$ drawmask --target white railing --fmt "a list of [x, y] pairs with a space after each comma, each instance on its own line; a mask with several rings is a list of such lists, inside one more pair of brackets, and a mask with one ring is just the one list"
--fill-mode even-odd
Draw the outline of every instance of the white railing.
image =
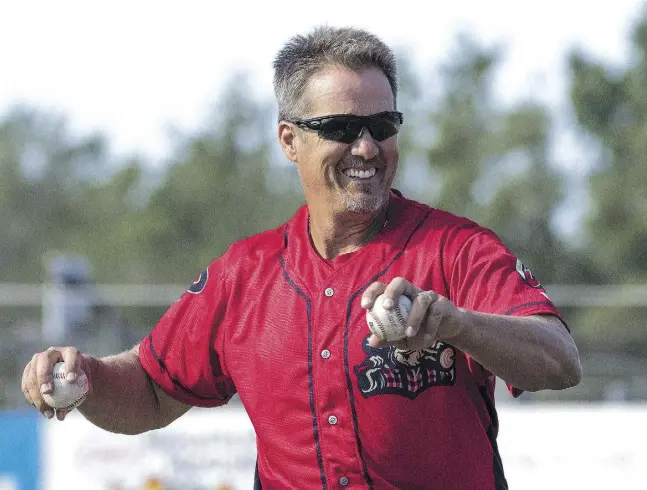
[[[545, 286], [546, 290], [556, 306], [571, 307], [647, 307], [647, 284], [599, 285], [569, 285], [555, 284]], [[64, 291], [73, 295], [75, 291], [92, 295], [94, 304], [109, 306], [144, 306], [161, 307], [168, 306], [176, 300], [186, 288], [186, 285], [168, 284], [153, 285], [145, 284], [96, 284], [86, 289], [70, 288]], [[58, 289], [50, 285], [36, 284], [0, 283], [0, 306], [21, 306], [30, 307], [41, 306], [47, 293]]]

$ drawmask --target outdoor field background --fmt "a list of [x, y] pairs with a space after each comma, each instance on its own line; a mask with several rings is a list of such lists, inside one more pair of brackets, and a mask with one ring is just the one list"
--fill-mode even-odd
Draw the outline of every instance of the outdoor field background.
[[473, 219], [495, 231], [542, 283], [563, 314], [580, 349], [585, 378], [578, 387], [558, 392], [527, 393], [515, 400], [502, 388], [496, 392], [501, 425], [499, 445], [511, 489], [646, 488], [647, 453], [641, 443], [647, 435], [647, 32], [647, 10], [640, 0], [606, 2], [531, 2], [458, 0], [448, 5], [414, 1], [354, 3], [332, 0], [278, 15], [271, 3], [244, 1], [224, 4], [204, 1], [169, 2], [0, 0], [0, 455], [0, 490], [143, 490], [251, 488], [254, 457], [254, 435], [239, 403], [218, 410], [193, 410], [165, 430], [136, 437], [116, 436], [97, 430], [76, 413], [63, 423], [47, 421], [27, 406], [19, 387], [22, 370], [33, 354], [51, 345], [72, 344], [93, 355], [113, 354], [138, 342], [199, 273], [234, 241], [284, 222], [303, 201], [296, 171], [281, 155], [275, 137], [276, 108], [271, 95], [271, 57], [288, 38], [321, 23], [365, 27], [395, 47], [400, 61], [401, 86], [399, 106], [406, 118], [400, 137], [401, 165], [395, 186], [410, 197]]

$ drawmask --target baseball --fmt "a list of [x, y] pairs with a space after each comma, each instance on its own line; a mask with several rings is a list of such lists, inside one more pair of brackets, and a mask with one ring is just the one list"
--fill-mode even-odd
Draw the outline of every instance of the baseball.
[[366, 317], [369, 328], [373, 334], [383, 341], [396, 341], [405, 338], [405, 331], [407, 327], [407, 320], [412, 304], [411, 300], [407, 296], [401, 295], [393, 309], [389, 310], [384, 309], [381, 302], [385, 299], [384, 295], [379, 295], [371, 308], [366, 311]]
[[89, 382], [86, 374], [82, 372], [74, 382], [68, 382], [65, 378], [65, 374], [63, 370], [64, 364], [62, 361], [54, 365], [52, 373], [53, 383], [53, 388], [52, 393], [42, 395], [43, 399], [47, 405], [54, 409], [70, 411], [82, 403], [87, 395], [89, 388]]

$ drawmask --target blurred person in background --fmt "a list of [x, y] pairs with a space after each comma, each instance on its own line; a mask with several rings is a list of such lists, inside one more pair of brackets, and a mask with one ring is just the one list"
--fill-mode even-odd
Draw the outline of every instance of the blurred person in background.
[[[405, 117], [398, 111], [396, 66], [392, 50], [372, 34], [359, 29], [324, 27], [291, 39], [276, 56], [274, 86], [279, 108], [278, 139], [284, 154], [298, 169], [307, 203], [286, 224], [235, 243], [205, 270], [163, 316], [150, 334], [131, 350], [104, 359], [83, 354], [73, 347], [54, 347], [34, 355], [23, 371], [22, 388], [28, 401], [49, 418], [56, 416], [40, 396], [52, 390], [51, 367], [62, 359], [70, 382], [83, 370], [90, 378], [91, 392], [78, 410], [92, 423], [108, 431], [133, 434], [164, 427], [194, 407], [221, 407], [237, 392], [256, 430], [258, 453], [254, 488], [491, 489], [508, 488], [497, 446], [498, 421], [494, 401], [495, 376], [502, 378], [516, 397], [524, 390], [564, 389], [576, 385], [582, 377], [577, 349], [560, 315], [535, 277], [493, 232], [471, 221], [408, 199], [391, 187], [398, 165], [398, 133]], [[364, 315], [381, 293], [390, 309], [401, 294], [413, 299], [405, 338], [395, 343], [379, 341], [368, 329]], [[60, 410], [56, 415], [62, 421], [67, 414]]]

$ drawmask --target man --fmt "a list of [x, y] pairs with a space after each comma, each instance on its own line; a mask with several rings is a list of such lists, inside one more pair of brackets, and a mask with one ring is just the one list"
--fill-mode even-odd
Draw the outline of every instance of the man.
[[[89, 375], [93, 391], [79, 409], [89, 421], [109, 431], [133, 434], [165, 426], [194, 406], [213, 407], [226, 403], [237, 391], [256, 429], [258, 450], [256, 489], [316, 488], [481, 490], [507, 488], [496, 443], [498, 425], [493, 396], [495, 375], [506, 381], [515, 396], [523, 390], [562, 389], [578, 384], [581, 374], [577, 350], [557, 311], [537, 281], [493, 233], [472, 222], [406, 199], [391, 187], [398, 163], [397, 134], [403, 119], [396, 106], [397, 86], [393, 53], [379, 39], [361, 30], [325, 27], [292, 39], [275, 58], [275, 90], [279, 107], [278, 138], [284, 153], [298, 168], [307, 204], [285, 225], [238, 242], [206, 269], [140, 344], [128, 352], [102, 359], [85, 356], [72, 347], [53, 348], [35, 355], [25, 369], [22, 385], [27, 399], [50, 418], [55, 414], [43, 404], [41, 393], [51, 390], [50, 370], [55, 362], [63, 359], [72, 380], [81, 368]], [[382, 292], [392, 301], [404, 294], [413, 300], [406, 333], [407, 349], [398, 349], [369, 335], [364, 312]]]

